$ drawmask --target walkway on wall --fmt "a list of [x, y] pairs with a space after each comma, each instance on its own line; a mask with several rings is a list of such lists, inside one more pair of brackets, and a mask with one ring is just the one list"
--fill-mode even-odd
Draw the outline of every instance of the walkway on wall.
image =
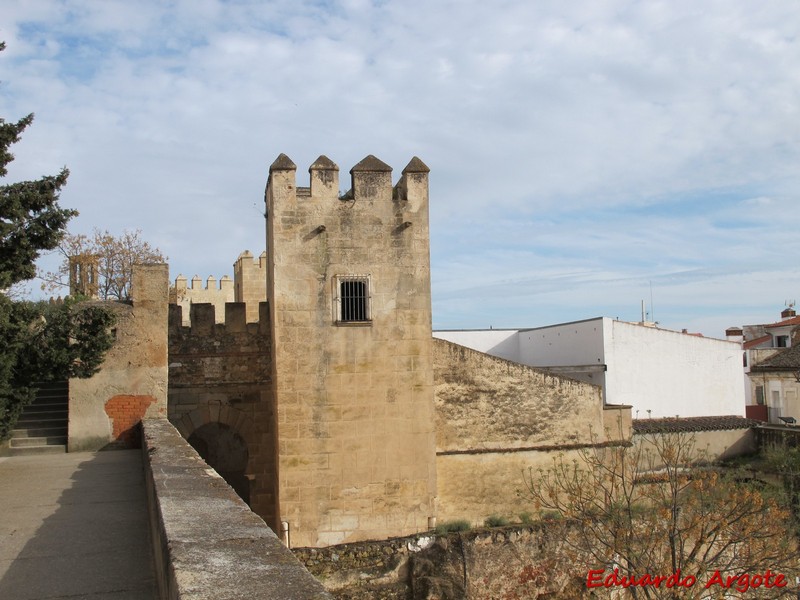
[[0, 458], [0, 597], [18, 600], [45, 600], [67, 598], [122, 600], [154, 600], [157, 595], [149, 533], [141, 454], [137, 449], [94, 453], [81, 453]]

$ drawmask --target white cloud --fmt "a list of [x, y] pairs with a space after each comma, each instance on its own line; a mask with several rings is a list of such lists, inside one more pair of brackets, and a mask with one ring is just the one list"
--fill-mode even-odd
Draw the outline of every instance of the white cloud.
[[[798, 280], [790, 258], [797, 255], [797, 167], [800, 150], [800, 44], [794, 31], [798, 7], [790, 0], [761, 2], [605, 2], [537, 3], [313, 1], [227, 2], [203, 0], [170, 3], [13, 0], [4, 4], [1, 115], [9, 119], [35, 111], [38, 119], [17, 150], [12, 177], [33, 177], [68, 165], [73, 173], [62, 203], [81, 209], [78, 229], [139, 227], [169, 253], [174, 273], [222, 276], [242, 249], [263, 250], [263, 225], [258, 218], [268, 166], [281, 151], [297, 162], [299, 178], [320, 153], [339, 163], [345, 188], [349, 167], [371, 152], [400, 171], [414, 154], [431, 166], [434, 320], [476, 327], [492, 311], [520, 324], [544, 324], [572, 311], [585, 316], [637, 303], [651, 279], [670, 291], [675, 317], [703, 322], [708, 297], [733, 306], [762, 304], [771, 315], [777, 291]], [[683, 285], [675, 273], [705, 273]], [[746, 284], [760, 277], [757, 290]]]

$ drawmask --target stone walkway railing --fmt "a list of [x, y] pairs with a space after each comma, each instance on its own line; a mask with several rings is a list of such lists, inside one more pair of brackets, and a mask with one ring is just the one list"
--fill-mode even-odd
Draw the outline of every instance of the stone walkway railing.
[[331, 599], [330, 595], [281, 542], [263, 520], [252, 512], [219, 475], [206, 464], [166, 419], [143, 420], [143, 443], [144, 463], [155, 563], [162, 598], [172, 600], [253, 598], [291, 600]]

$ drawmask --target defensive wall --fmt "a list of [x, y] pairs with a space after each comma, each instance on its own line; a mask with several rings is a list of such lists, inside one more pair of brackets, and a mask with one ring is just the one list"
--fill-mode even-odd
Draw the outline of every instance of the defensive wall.
[[[633, 444], [655, 458], [656, 446], [661, 446], [665, 443], [683, 445], [699, 462], [723, 461], [740, 456], [754, 454], [760, 449], [759, 422], [736, 415], [720, 416], [646, 419], [633, 420]], [[656, 460], [652, 467], [658, 468], [662, 465]]]
[[201, 277], [195, 275], [189, 283], [186, 277], [181, 274], [175, 279], [174, 286], [170, 291], [170, 302], [182, 306], [182, 324], [188, 327], [191, 323], [191, 305], [196, 304], [211, 304], [215, 307], [217, 323], [223, 323], [225, 311], [225, 304], [231, 302], [244, 303], [246, 307], [246, 322], [251, 323], [259, 322], [259, 304], [266, 301], [267, 254], [265, 250], [257, 259], [246, 249], [237, 258], [233, 265], [233, 280], [227, 275], [222, 276], [218, 283], [214, 276], [208, 276], [204, 287]]
[[568, 456], [583, 448], [627, 442], [630, 438], [630, 407], [603, 407], [601, 387], [559, 376], [488, 355], [441, 339], [435, 339], [433, 346], [439, 511], [439, 520], [467, 519], [474, 525], [481, 524], [488, 515], [502, 516], [514, 521], [523, 510], [517, 492], [524, 487], [524, 475], [531, 469], [548, 468], [556, 454], [563, 453]]
[[139, 443], [134, 429], [142, 418], [167, 417], [167, 324], [168, 268], [166, 264], [134, 266], [131, 290], [132, 303], [107, 302], [102, 304], [116, 313], [115, 342], [106, 355], [101, 370], [89, 379], [70, 379], [69, 384], [69, 404], [68, 451], [92, 451], [115, 445], [134, 447]]
[[151, 535], [160, 597], [171, 600], [223, 600], [239, 598], [256, 598], [268, 600], [321, 600], [331, 598], [323, 587], [300, 563], [270, 529], [199, 456], [166, 419], [146, 419], [142, 422], [143, 434], [142, 447]]
[[516, 525], [491, 529], [483, 528], [448, 534], [425, 533], [375, 542], [353, 543], [319, 549], [297, 549], [293, 552], [338, 600], [382, 600], [400, 598], [409, 600], [546, 598], [550, 600], [572, 600], [585, 597], [585, 578], [569, 577], [573, 565], [559, 564], [553, 558], [567, 536], [567, 525], [562, 521], [547, 521], [529, 525]]
[[[88, 380], [75, 382], [69, 441], [74, 450], [132, 441], [134, 427], [143, 417], [151, 487], [165, 590], [188, 586], [185, 597], [208, 597], [190, 586], [224, 585], [224, 574], [196, 573], [205, 551], [221, 564], [231, 564], [220, 549], [251, 546], [266, 562], [262, 575], [282, 560], [256, 519], [190, 447], [194, 447], [289, 545], [315, 547], [426, 532], [439, 520], [466, 519], [477, 525], [491, 514], [517, 519], [521, 509], [517, 495], [526, 469], [549, 466], [554, 455], [599, 446], [631, 443], [631, 407], [603, 405], [601, 388], [432, 338], [428, 236], [428, 168], [414, 157], [393, 187], [390, 167], [370, 155], [351, 170], [352, 190], [338, 195], [338, 167], [323, 155], [310, 167], [310, 187], [296, 187], [296, 166], [283, 154], [272, 165], [265, 195], [268, 211], [268, 302], [259, 304], [258, 322], [249, 322], [246, 303], [190, 304], [190, 328], [180, 306], [167, 307], [167, 265], [149, 265], [134, 271], [133, 305], [118, 306], [117, 341], [100, 373]], [[357, 288], [357, 312], [343, 309], [345, 292]], [[186, 504], [193, 494], [208, 501], [196, 510]], [[209, 550], [199, 537], [203, 527], [211, 527]], [[525, 573], [543, 574], [545, 566], [535, 563]]]
[[[189, 320], [179, 306], [171, 308], [169, 356], [169, 419], [270, 525], [294, 545], [321, 546], [363, 539], [379, 539], [427, 530], [438, 519], [467, 518], [478, 524], [490, 514], [516, 515], [514, 492], [521, 484], [522, 469], [546, 464], [554, 451], [572, 451], [593, 444], [614, 443], [605, 430], [619, 431], [619, 439], [630, 435], [630, 407], [604, 407], [598, 387], [433, 340], [431, 329], [428, 213], [428, 169], [417, 157], [411, 160], [393, 187], [390, 167], [371, 155], [351, 169], [351, 189], [340, 197], [337, 165], [322, 155], [309, 169], [310, 187], [297, 187], [295, 164], [283, 154], [272, 165], [265, 195], [269, 247], [256, 264], [248, 252], [240, 255], [234, 267], [242, 280], [247, 269], [259, 280], [266, 263], [269, 303], [261, 305], [258, 323], [248, 323], [247, 304], [225, 304], [223, 319], [219, 307], [192, 303]], [[346, 316], [342, 294], [347, 285], [361, 286], [360, 314]]]
[[248, 323], [259, 321], [259, 304], [267, 299], [266, 283], [267, 277], [267, 252], [262, 252], [257, 259], [246, 249], [237, 258], [233, 264], [234, 276], [234, 302], [245, 302], [247, 314], [246, 318]]
[[222, 322], [225, 313], [224, 308], [226, 303], [235, 301], [234, 281], [229, 276], [225, 275], [221, 278], [218, 287], [216, 277], [209, 276], [204, 287], [201, 277], [195, 275], [191, 281], [191, 285], [187, 285], [187, 278], [180, 274], [175, 280], [174, 288], [171, 292], [170, 302], [182, 307], [183, 325], [190, 326], [191, 306], [195, 304], [210, 304], [215, 307], [218, 322]]
[[169, 316], [169, 419], [177, 429], [275, 531], [281, 531], [276, 500], [276, 456], [277, 450], [276, 415], [271, 392], [269, 313], [266, 302], [259, 305], [261, 319], [255, 323], [247, 323], [245, 303], [227, 303], [224, 307], [224, 317], [220, 323], [212, 304], [192, 304], [191, 309], [191, 327], [183, 327], [182, 306], [171, 305]]

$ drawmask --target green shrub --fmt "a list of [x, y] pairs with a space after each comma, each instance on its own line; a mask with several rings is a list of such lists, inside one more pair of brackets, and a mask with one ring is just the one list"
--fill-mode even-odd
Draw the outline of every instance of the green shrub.
[[540, 514], [541, 520], [558, 520], [562, 518], [562, 514], [556, 510], [543, 510]]
[[454, 521], [449, 521], [439, 524], [434, 531], [438, 534], [444, 534], [452, 532], [466, 531], [470, 529], [471, 527], [470, 523], [466, 520], [452, 520]]
[[504, 517], [496, 515], [491, 515], [485, 519], [484, 524], [487, 527], [500, 527], [508, 525], [509, 521]]
[[519, 514], [520, 523], [527, 525], [533, 524], [534, 520], [534, 519], [530, 512], [523, 512]]

